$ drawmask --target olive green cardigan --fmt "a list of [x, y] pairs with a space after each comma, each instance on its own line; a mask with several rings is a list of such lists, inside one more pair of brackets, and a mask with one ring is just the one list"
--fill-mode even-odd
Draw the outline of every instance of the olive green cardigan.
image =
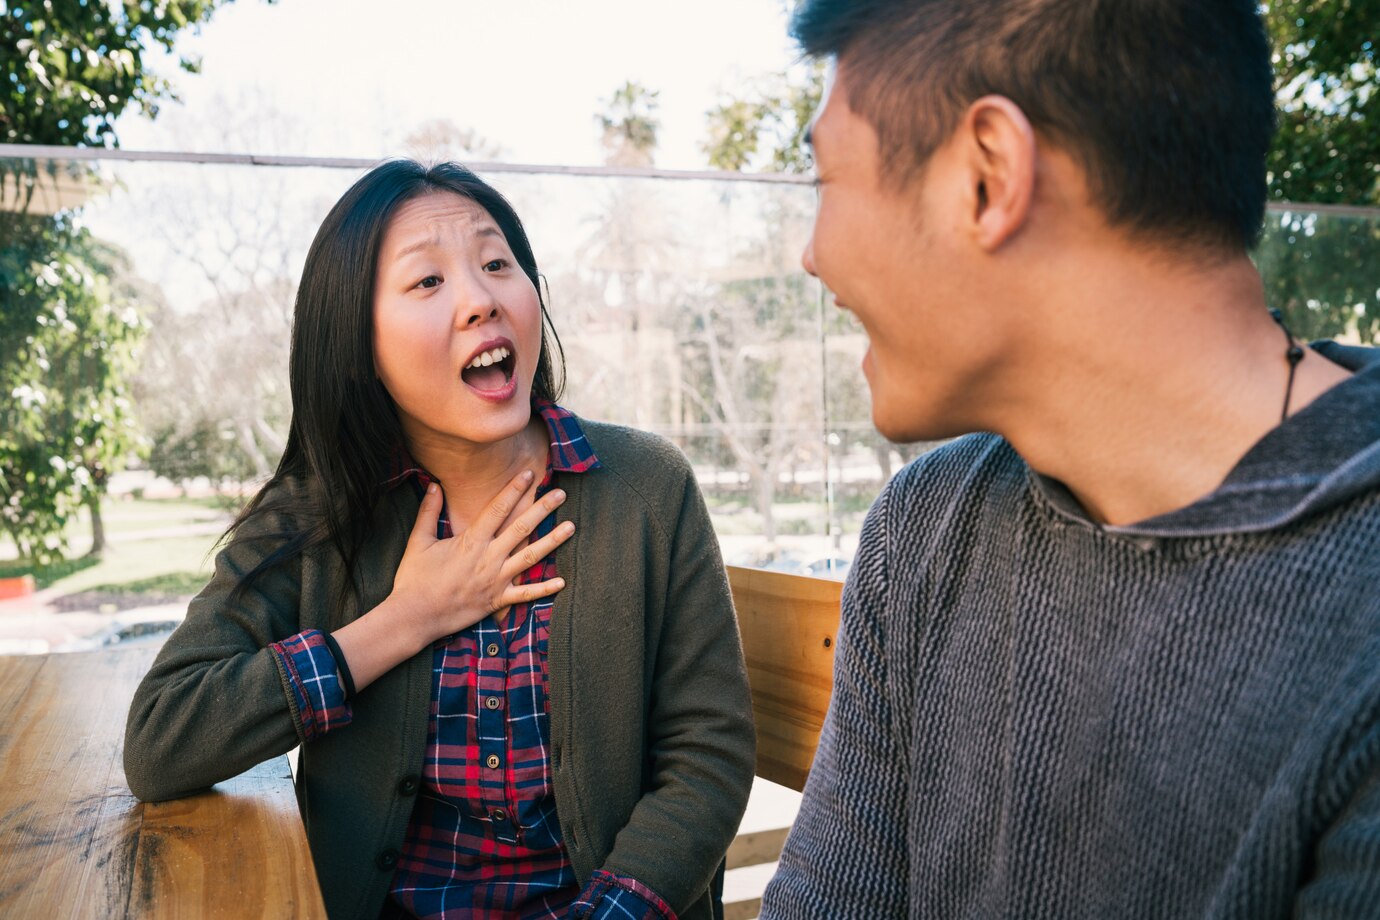
[[[741, 819], [753, 775], [754, 737], [745, 668], [727, 581], [705, 507], [684, 455], [660, 438], [625, 428], [581, 422], [602, 465], [586, 473], [560, 476], [569, 498], [556, 515], [576, 523], [575, 536], [557, 551], [557, 567], [568, 586], [555, 597], [548, 656], [553, 781], [563, 839], [581, 885], [599, 868], [639, 879], [687, 920], [711, 920], [708, 887]], [[142, 800], [162, 800], [197, 792], [301, 743], [301, 724], [286, 677], [268, 645], [309, 628], [333, 631], [386, 598], [419, 504], [412, 489], [398, 488], [386, 495], [356, 572], [361, 601], [339, 605], [345, 572], [337, 554], [324, 546], [268, 573], [231, 604], [231, 588], [275, 543], [253, 534], [281, 532], [284, 521], [249, 523], [218, 556], [213, 577], [161, 651], [132, 701], [123, 756], [129, 788]], [[332, 918], [375, 918], [383, 905], [393, 872], [389, 856], [402, 848], [424, 760], [432, 686], [432, 655], [429, 647], [380, 678], [354, 699], [351, 725], [302, 746], [297, 792], [327, 908]]]

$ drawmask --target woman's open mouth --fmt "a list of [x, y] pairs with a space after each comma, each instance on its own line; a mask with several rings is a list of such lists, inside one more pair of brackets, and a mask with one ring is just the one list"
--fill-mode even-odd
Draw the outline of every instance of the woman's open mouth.
[[461, 372], [462, 381], [483, 398], [499, 401], [509, 398], [516, 392], [516, 381], [515, 376], [516, 358], [510, 345], [498, 344], [479, 352]]

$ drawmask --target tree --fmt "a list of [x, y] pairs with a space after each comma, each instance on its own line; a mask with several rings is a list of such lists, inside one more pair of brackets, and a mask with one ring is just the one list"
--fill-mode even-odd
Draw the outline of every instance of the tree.
[[[1380, 205], [1380, 78], [1376, 44], [1380, 39], [1380, 0], [1353, 0], [1343, 3], [1320, 0], [1282, 0], [1266, 5], [1266, 22], [1274, 47], [1280, 129], [1268, 157], [1270, 197], [1278, 201]], [[1271, 214], [1256, 257], [1265, 278], [1269, 302], [1283, 311], [1292, 330], [1305, 338], [1343, 336], [1366, 342], [1380, 342], [1380, 218], [1316, 213], [1303, 206], [1294, 211]]]
[[777, 74], [761, 79], [746, 98], [727, 97], [707, 113], [707, 139], [701, 146], [711, 167], [731, 171], [743, 171], [753, 167], [781, 173], [806, 173], [812, 168], [813, 160], [804, 139], [811, 119], [822, 98], [824, 78], [824, 63], [817, 61], [805, 66], [799, 74]]
[[[176, 482], [205, 475], [217, 489], [224, 479], [238, 483], [270, 476], [285, 446], [290, 414], [287, 386], [289, 346], [297, 275], [316, 223], [331, 204], [311, 196], [310, 186], [288, 171], [203, 168], [174, 175], [139, 196], [154, 236], [178, 262], [200, 274], [200, 290], [171, 305], [159, 303], [149, 315], [153, 328], [136, 384], [142, 424], [156, 446], [148, 458], [151, 470]], [[280, 148], [292, 131], [292, 121], [262, 92], [242, 92], [211, 107], [230, 115], [207, 119], [180, 119], [173, 128], [187, 142], [221, 149], [237, 137], [267, 149]]]
[[495, 161], [504, 158], [508, 154], [501, 145], [491, 141], [469, 128], [462, 128], [449, 119], [431, 119], [420, 124], [404, 138], [403, 142], [409, 156], [423, 162], [454, 161], [464, 163], [471, 161]]
[[[6, 143], [99, 146], [116, 146], [115, 120], [131, 105], [156, 118], [161, 101], [175, 98], [173, 84], [146, 66], [146, 55], [154, 45], [172, 53], [179, 33], [207, 21], [223, 0], [130, 0], [103, 2], [11, 0], [0, 7], [0, 46], [15, 51], [0, 58], [0, 135]], [[200, 62], [182, 56], [179, 67], [195, 73]]]
[[[71, 210], [50, 214], [28, 213], [37, 184], [57, 177], [57, 166], [10, 160], [0, 179], [19, 186], [18, 203], [0, 215], [0, 310], [5, 336], [0, 352], [0, 417], [0, 501], [0, 520], [22, 553], [40, 564], [65, 551], [63, 525], [78, 504], [92, 509], [93, 553], [105, 546], [99, 506], [109, 475], [137, 445], [126, 393], [142, 325], [125, 289], [111, 278], [122, 270], [122, 255], [91, 237]], [[116, 146], [115, 120], [131, 106], [154, 118], [160, 102], [173, 97], [172, 83], [146, 65], [146, 54], [156, 47], [172, 52], [179, 32], [205, 22], [222, 0], [130, 0], [102, 2], [10, 0], [0, 5], [0, 48], [14, 49], [0, 57], [0, 140], [13, 144]], [[180, 67], [195, 72], [196, 62], [182, 57]]]
[[0, 314], [6, 343], [0, 357], [0, 391], [11, 397], [0, 406], [0, 521], [23, 557], [45, 564], [65, 552], [63, 526], [79, 504], [91, 511], [94, 556], [101, 554], [105, 541], [99, 505], [110, 474], [138, 442], [126, 383], [136, 364], [136, 350], [145, 327], [123, 290], [109, 279], [122, 271], [123, 255], [94, 238], [67, 214], [51, 220], [37, 220], [27, 238], [0, 250]]
[[609, 165], [620, 166], [648, 167], [652, 165], [659, 132], [659, 91], [649, 89], [634, 81], [625, 81], [608, 100], [604, 100], [605, 111], [594, 116], [602, 131], [602, 143], [606, 150], [606, 161]]
[[1318, 203], [1380, 204], [1380, 70], [1377, 66], [1377, 44], [1380, 40], [1380, 0], [1278, 0], [1265, 4], [1265, 21], [1273, 44], [1280, 129], [1269, 155], [1270, 194], [1273, 199]]

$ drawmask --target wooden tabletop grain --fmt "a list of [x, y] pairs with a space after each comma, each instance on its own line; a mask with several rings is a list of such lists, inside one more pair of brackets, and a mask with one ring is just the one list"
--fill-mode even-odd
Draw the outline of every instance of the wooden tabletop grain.
[[150, 648], [53, 655], [0, 657], [0, 918], [326, 918], [297, 806], [287, 758], [273, 760], [197, 796], [161, 804], [142, 804], [128, 791], [122, 767], [122, 739], [127, 710], [135, 688], [154, 657]]

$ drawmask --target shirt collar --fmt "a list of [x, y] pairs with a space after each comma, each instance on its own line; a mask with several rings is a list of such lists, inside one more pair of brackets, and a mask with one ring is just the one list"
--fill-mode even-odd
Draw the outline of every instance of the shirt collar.
[[[547, 427], [550, 446], [547, 464], [548, 472], [584, 473], [601, 465], [585, 435], [577, 417], [571, 412], [549, 400], [534, 398], [531, 405]], [[424, 485], [434, 478], [414, 460], [404, 445], [398, 444], [389, 466], [389, 473], [383, 483], [385, 489], [391, 489], [414, 477]]]

